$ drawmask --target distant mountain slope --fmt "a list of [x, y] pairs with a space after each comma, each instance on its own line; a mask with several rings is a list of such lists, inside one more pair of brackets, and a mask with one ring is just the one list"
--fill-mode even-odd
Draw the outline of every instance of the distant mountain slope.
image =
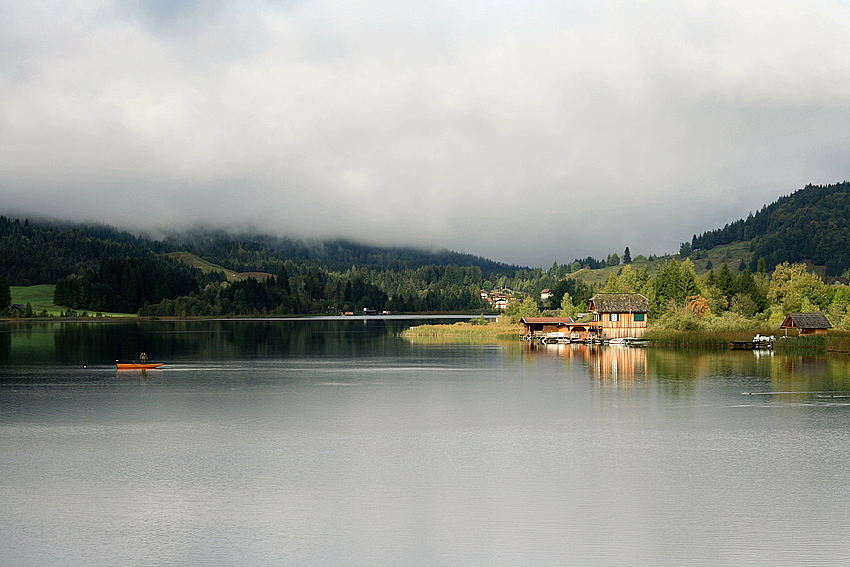
[[73, 273], [96, 268], [102, 257], [150, 257], [151, 252], [134, 241], [105, 239], [92, 236], [77, 228], [62, 231], [0, 216], [0, 273], [6, 276], [11, 285], [55, 284], [58, 279]]
[[[477, 266], [491, 278], [511, 274], [520, 268], [473, 255], [444, 250], [434, 251], [403, 247], [380, 247], [343, 240], [327, 241], [312, 241], [283, 238], [259, 234], [232, 234], [219, 231], [194, 231], [177, 234], [161, 239], [133, 235], [105, 225], [88, 225], [55, 220], [23, 221], [0, 216], [0, 272], [13, 285], [55, 284], [60, 278], [97, 269], [103, 258], [159, 258], [164, 262], [169, 254], [188, 252], [199, 258], [194, 262], [206, 261], [241, 274], [256, 273], [260, 280], [264, 274], [277, 274], [283, 262], [288, 260], [318, 263], [331, 270], [344, 270], [353, 266], [392, 270], [415, 269], [425, 266]], [[193, 262], [180, 257], [175, 259], [191, 266]]]
[[451, 265], [480, 267], [484, 272], [511, 272], [521, 267], [493, 261], [479, 256], [447, 250], [431, 250], [408, 247], [380, 246], [359, 243], [342, 239], [322, 241], [318, 240], [304, 240], [253, 233], [235, 235], [221, 231], [192, 231], [171, 235], [163, 240], [162, 245], [175, 250], [188, 250], [214, 263], [224, 265], [238, 272], [258, 271], [276, 273], [278, 263], [283, 259], [294, 259], [320, 262], [330, 269], [343, 270], [354, 265], [399, 270], [408, 268], [414, 269], [430, 265], [444, 266]]
[[219, 265], [207, 261], [193, 254], [186, 252], [172, 252], [165, 254], [171, 258], [177, 260], [200, 270], [204, 273], [217, 272], [222, 272], [228, 281], [240, 281], [245, 279], [249, 276], [234, 271]]
[[814, 265], [825, 266], [825, 276], [838, 276], [850, 267], [850, 182], [845, 181], [838, 184], [822, 186], [809, 185], [766, 206], [756, 213], [718, 229], [693, 237], [691, 248], [709, 250], [717, 246], [739, 241], [752, 241], [753, 255], [750, 268], [754, 270], [759, 258], [764, 258], [769, 269], [784, 261], [794, 262], [811, 261]]

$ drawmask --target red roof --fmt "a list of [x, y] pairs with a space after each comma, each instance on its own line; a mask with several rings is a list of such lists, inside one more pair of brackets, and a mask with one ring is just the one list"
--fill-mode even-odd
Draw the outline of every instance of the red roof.
[[573, 319], [570, 317], [523, 317], [521, 320], [522, 323], [531, 324], [545, 324], [568, 323], [572, 323]]

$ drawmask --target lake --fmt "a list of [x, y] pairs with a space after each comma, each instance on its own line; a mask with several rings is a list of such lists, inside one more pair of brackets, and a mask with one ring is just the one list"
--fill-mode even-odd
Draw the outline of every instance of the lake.
[[[573, 345], [465, 344], [404, 340], [397, 333], [423, 321], [400, 318], [319, 318], [288, 320], [7, 323], [0, 326], [0, 566], [296, 565], [301, 566], [515, 566], [849, 565], [850, 554], [850, 357], [845, 355], [802, 357], [731, 351], [715, 352]], [[143, 350], [164, 367], [148, 371], [116, 371], [114, 361], [135, 359]]]

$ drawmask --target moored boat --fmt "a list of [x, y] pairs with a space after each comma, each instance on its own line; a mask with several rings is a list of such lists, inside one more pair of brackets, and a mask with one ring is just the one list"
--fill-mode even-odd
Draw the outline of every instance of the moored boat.
[[609, 345], [636, 346], [646, 346], [648, 343], [648, 341], [644, 339], [632, 337], [622, 337], [618, 338], [610, 339], [608, 342]]
[[131, 363], [117, 363], [117, 369], [120, 370], [147, 369], [152, 369], [161, 367], [165, 363], [141, 363], [133, 362]]

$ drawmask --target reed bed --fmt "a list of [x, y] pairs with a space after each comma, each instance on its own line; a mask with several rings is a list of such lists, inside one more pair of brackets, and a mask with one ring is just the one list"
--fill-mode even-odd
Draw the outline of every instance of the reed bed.
[[518, 325], [493, 322], [484, 325], [460, 322], [451, 324], [422, 325], [408, 328], [400, 334], [405, 338], [425, 338], [429, 337], [463, 339], [515, 340], [522, 334], [522, 327]]
[[826, 335], [802, 336], [794, 336], [784, 337], [776, 340], [775, 349], [780, 352], [806, 354], [807, 353], [823, 353], [827, 352], [836, 353], [850, 353], [850, 332], [837, 330], [833, 330]]
[[[671, 331], [665, 330], [653, 330], [646, 333], [643, 337], [649, 340], [651, 346], [688, 349], [709, 349], [728, 350], [732, 341], [751, 341], [755, 333], [750, 332]], [[850, 353], [850, 332], [837, 330], [830, 331], [828, 335], [804, 336], [783, 336], [775, 331], [763, 330], [759, 334], [766, 335], [772, 334], [777, 337], [774, 346], [776, 352], [805, 354], [810, 353], [814, 354], [830, 352], [839, 353]]]
[[[755, 333], [751, 331], [736, 331], [732, 332], [710, 331], [687, 331], [654, 330], [646, 332], [643, 338], [648, 339], [650, 346], [689, 349], [729, 349], [732, 341], [751, 341]], [[765, 331], [761, 334], [771, 334]]]
[[831, 330], [827, 336], [826, 347], [828, 352], [846, 353], [850, 353], [850, 331], [838, 330]]

